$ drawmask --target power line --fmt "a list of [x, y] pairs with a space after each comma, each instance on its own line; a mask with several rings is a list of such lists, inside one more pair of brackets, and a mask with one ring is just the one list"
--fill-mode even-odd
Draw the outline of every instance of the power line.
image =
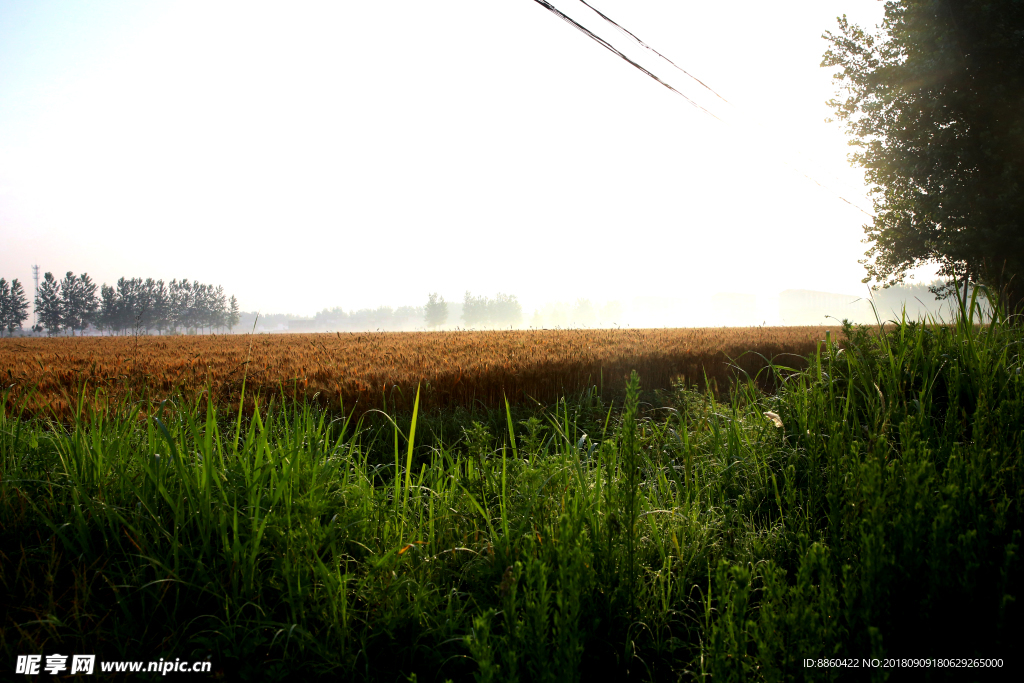
[[722, 96], [702, 81], [678, 65], [670, 59], [644, 42], [637, 36], [623, 27], [619, 24], [584, 0], [579, 0], [585, 5], [624, 34], [627, 35], [644, 48], [652, 52], [659, 57], [699, 84], [727, 104], [731, 104]]
[[[609, 43], [561, 11], [545, 0], [533, 0], [538, 4], [579, 30], [590, 38], [662, 85], [683, 98], [692, 105], [722, 123], [727, 122], [694, 101], [647, 69], [625, 55]], [[579, 1], [621, 32], [702, 86], [731, 107], [736, 107], [704, 82], [697, 78], [652, 47], [645, 43], [638, 37], [584, 0]], [[779, 160], [788, 167], [852, 207], [871, 218], [875, 216], [849, 200], [815, 178], [783, 159]]]
[[[694, 76], [667, 57], [643, 41], [633, 33], [626, 29], [596, 8], [585, 0], [578, 0], [607, 22], [611, 24], [622, 33], [630, 37], [641, 46], [652, 52], [660, 58], [698, 83], [721, 100], [736, 110], [734, 105], [702, 81]], [[874, 218], [874, 216], [860, 207], [839, 194], [812, 176], [783, 159], [779, 160], [805, 178], [831, 193], [844, 202], [868, 216]], [[798, 155], [802, 156], [797, 150]]]
[[578, 22], [562, 12], [545, 0], [533, 0], [538, 4], [568, 23], [610, 51], [660, 84], [683, 98], [693, 106], [720, 121], [719, 117], [694, 101], [647, 69], [628, 57], [602, 38], [598, 36]]

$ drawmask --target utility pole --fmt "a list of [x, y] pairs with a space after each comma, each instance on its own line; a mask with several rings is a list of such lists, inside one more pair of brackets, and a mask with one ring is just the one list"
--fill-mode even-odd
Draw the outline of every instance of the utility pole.
[[34, 283], [33, 310], [33, 328], [38, 325], [37, 314], [35, 307], [35, 301], [38, 296], [39, 286], [39, 265], [33, 265], [32, 268]]

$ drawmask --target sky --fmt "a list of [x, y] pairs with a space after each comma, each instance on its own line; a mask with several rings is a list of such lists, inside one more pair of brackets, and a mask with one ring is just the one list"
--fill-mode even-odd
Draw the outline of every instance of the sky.
[[557, 6], [716, 116], [690, 104], [530, 0], [399, 0], [274, 3], [2, 0], [0, 9], [0, 276], [31, 283], [31, 264], [59, 276], [70, 270], [111, 284], [119, 277], [186, 278], [222, 286], [247, 310], [309, 315], [324, 308], [423, 305], [430, 291], [460, 301], [464, 292], [517, 294], [527, 312], [553, 301], [629, 301], [638, 297], [705, 300], [717, 291], [756, 295], [765, 305], [786, 288], [863, 294], [863, 226], [870, 218], [838, 196], [870, 212], [862, 172], [849, 166], [847, 139], [825, 103], [834, 93], [830, 71], [819, 66], [826, 44], [821, 35], [843, 14], [869, 28], [881, 23], [883, 5], [875, 0], [707, 3], [687, 0], [593, 0], [596, 7], [714, 90], [715, 94], [621, 34], [577, 0], [553, 0]]

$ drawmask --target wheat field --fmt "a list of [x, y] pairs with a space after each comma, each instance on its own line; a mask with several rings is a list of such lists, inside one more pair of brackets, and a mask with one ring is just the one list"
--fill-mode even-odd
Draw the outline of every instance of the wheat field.
[[311, 334], [26, 338], [0, 339], [0, 374], [8, 391], [7, 407], [66, 419], [82, 394], [91, 402], [141, 395], [158, 400], [179, 392], [191, 398], [208, 391], [220, 403], [239, 399], [244, 379], [250, 402], [284, 394], [312, 398], [322, 404], [363, 411], [372, 408], [409, 409], [419, 385], [422, 408], [476, 405], [499, 408], [507, 397], [510, 403], [549, 402], [570, 393], [597, 386], [602, 391], [621, 392], [630, 371], [636, 369], [649, 389], [667, 389], [678, 379], [699, 386], [726, 387], [739, 368], [755, 377], [771, 358], [780, 365], [796, 365], [830, 332], [835, 336], [839, 327], [755, 327], [735, 328], [414, 332]]

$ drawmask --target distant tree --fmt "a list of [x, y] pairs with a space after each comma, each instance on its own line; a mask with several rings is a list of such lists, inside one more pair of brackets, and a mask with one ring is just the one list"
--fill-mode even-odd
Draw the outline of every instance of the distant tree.
[[175, 333], [180, 325], [184, 325], [185, 311], [184, 309], [187, 304], [187, 294], [183, 290], [182, 283], [176, 279], [172, 279], [168, 286], [168, 328], [170, 332]]
[[579, 298], [576, 302], [573, 311], [574, 324], [581, 327], [589, 327], [593, 325], [596, 319], [596, 312], [592, 303], [587, 299]]
[[96, 318], [99, 306], [97, 294], [97, 286], [90, 276], [86, 273], [82, 273], [79, 277], [79, 298], [80, 314], [83, 326], [82, 329], [89, 324], [93, 324]]
[[99, 304], [96, 293], [96, 285], [88, 274], [84, 273], [77, 277], [69, 270], [60, 284], [60, 296], [64, 327], [72, 332], [72, 336], [76, 331], [82, 333], [88, 325], [93, 322]]
[[111, 329], [116, 331], [119, 334], [124, 334], [130, 324], [131, 312], [130, 308], [133, 302], [130, 281], [122, 277], [111, 287], [115, 303], [114, 307], [112, 308], [113, 316], [110, 321]]
[[234, 326], [238, 324], [240, 317], [240, 311], [238, 302], [236, 297], [232, 295], [229, 300], [229, 307], [226, 322], [229, 332], [233, 331]]
[[4, 326], [7, 330], [9, 336], [12, 335], [15, 329], [21, 329], [23, 324], [29, 317], [28, 311], [29, 305], [23, 285], [15, 278], [11, 283], [8, 298], [7, 312], [5, 318]]
[[68, 271], [63, 279], [60, 283], [60, 303], [62, 314], [62, 327], [70, 331], [73, 337], [75, 332], [80, 327], [79, 308], [78, 302], [79, 298], [79, 284], [77, 278], [72, 271]]
[[6, 328], [8, 318], [11, 314], [12, 307], [12, 301], [10, 296], [11, 292], [11, 286], [5, 278], [0, 278], [0, 332]]
[[191, 321], [197, 332], [201, 333], [203, 328], [208, 326], [213, 318], [214, 312], [212, 298], [209, 286], [195, 281], [192, 288], [191, 307]]
[[386, 329], [390, 327], [394, 317], [394, 310], [389, 306], [381, 306], [369, 312], [369, 325], [367, 329]]
[[112, 287], [105, 284], [101, 285], [100, 304], [100, 308], [98, 318], [100, 328], [105, 329], [112, 334], [119, 330], [120, 310], [119, 312], [120, 302], [117, 297], [117, 291]]
[[201, 310], [201, 319], [202, 323], [201, 327], [204, 327], [212, 329], [217, 326], [219, 318], [217, 295], [214, 286], [208, 285], [201, 285], [199, 301]]
[[39, 322], [39, 326], [51, 336], [58, 334], [63, 328], [63, 314], [61, 300], [60, 284], [51, 272], [46, 272], [34, 301], [36, 315]]
[[157, 328], [156, 313], [156, 298], [157, 282], [151, 278], [146, 278], [140, 287], [140, 302], [143, 304], [144, 314], [141, 320], [142, 326], [148, 335], [152, 329], [153, 330]]
[[317, 327], [323, 329], [342, 329], [348, 327], [349, 315], [340, 307], [336, 307], [329, 309], [325, 309], [317, 313], [315, 317]]
[[153, 327], [153, 304], [155, 283], [152, 279], [132, 278], [130, 281], [134, 292], [133, 313], [131, 324], [134, 334], [148, 334]]
[[186, 333], [194, 326], [194, 297], [192, 284], [187, 278], [180, 281], [172, 280], [170, 287], [171, 296], [172, 318], [174, 328], [181, 326]]
[[425, 320], [425, 308], [407, 305], [396, 308], [393, 315], [392, 323], [393, 327], [390, 329], [400, 330], [418, 326], [420, 320]]
[[227, 299], [222, 286], [219, 285], [212, 290], [213, 308], [213, 326], [219, 329], [223, 329], [226, 325], [229, 313]]
[[121, 277], [116, 284], [116, 295], [118, 300], [116, 328], [123, 332], [130, 329], [136, 334], [141, 333], [145, 328], [148, 318], [148, 298], [145, 291], [143, 281], [139, 278], [127, 278]]
[[496, 296], [494, 300], [488, 303], [488, 322], [498, 325], [503, 326], [509, 325], [516, 326], [520, 324], [522, 320], [522, 307], [515, 295], [507, 295], [499, 292]]
[[841, 90], [830, 103], [857, 149], [850, 160], [864, 168], [874, 196], [875, 218], [865, 228], [867, 282], [873, 280], [887, 286], [900, 283], [917, 265], [938, 263], [940, 276], [964, 283], [979, 282], [998, 292], [1011, 311], [1024, 305], [1024, 98], [1024, 5], [1018, 0], [963, 0], [956, 2], [929, 0], [893, 0], [886, 3], [881, 33], [874, 35], [840, 17], [838, 33], [823, 36], [831, 43], [821, 66], [841, 68], [834, 77]]
[[445, 324], [448, 316], [448, 305], [444, 298], [436, 293], [429, 293], [425, 311], [425, 321], [429, 328], [435, 328]]
[[468, 290], [464, 297], [462, 317], [467, 326], [486, 325], [519, 325], [522, 321], [522, 307], [516, 296], [499, 293], [493, 300], [483, 296], [473, 296]]
[[171, 305], [168, 288], [162, 279], [157, 281], [153, 284], [152, 291], [152, 310], [151, 321], [154, 329], [160, 334], [169, 327], [170, 319], [170, 311]]
[[486, 297], [475, 297], [467, 290], [464, 296], [462, 318], [466, 325], [471, 327], [486, 323], [488, 318], [488, 310], [487, 312], [488, 301]]

